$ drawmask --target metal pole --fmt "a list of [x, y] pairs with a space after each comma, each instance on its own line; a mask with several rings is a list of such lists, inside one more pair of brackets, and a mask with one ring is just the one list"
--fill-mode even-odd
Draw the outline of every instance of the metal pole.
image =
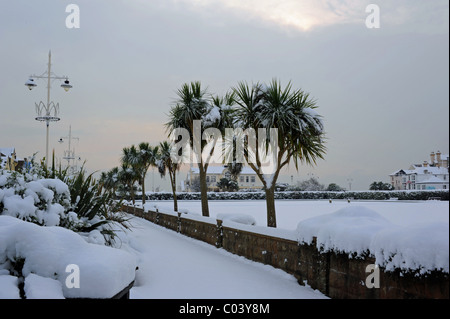
[[[50, 86], [51, 66], [51, 51], [49, 51], [49, 58], [47, 76], [48, 83], [47, 90], [47, 106], [46, 115], [49, 119], [50, 116]], [[48, 118], [46, 121], [46, 152], [45, 163], [46, 169], [48, 169], [48, 165], [49, 147], [49, 120]]]

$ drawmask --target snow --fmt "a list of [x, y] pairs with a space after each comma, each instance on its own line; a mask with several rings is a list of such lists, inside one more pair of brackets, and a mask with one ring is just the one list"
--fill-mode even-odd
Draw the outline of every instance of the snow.
[[311, 243], [314, 235], [317, 239], [317, 247], [326, 251], [337, 251], [360, 256], [368, 252], [375, 256], [375, 262], [389, 270], [399, 269], [403, 271], [413, 271], [421, 274], [436, 270], [442, 270], [449, 273], [449, 224], [434, 222], [411, 226], [403, 226], [395, 225], [374, 211], [363, 206], [351, 206], [330, 214], [323, 215], [305, 220], [298, 224], [297, 229], [300, 242]]
[[64, 299], [64, 296], [62, 292], [62, 285], [60, 281], [50, 278], [42, 277], [31, 273], [25, 278], [24, 289], [27, 299]]
[[204, 125], [208, 126], [212, 125], [218, 121], [219, 121], [221, 117], [220, 112], [220, 108], [214, 105], [210, 110], [205, 116], [203, 116]]
[[299, 222], [297, 228], [298, 240], [311, 245], [313, 237], [317, 237], [317, 246], [325, 251], [332, 251], [345, 252], [350, 254], [355, 252], [360, 256], [368, 250], [372, 237], [379, 231], [391, 226], [391, 223], [374, 211], [363, 206], [351, 206], [341, 209], [333, 213], [318, 216]]
[[[119, 233], [120, 248], [107, 247], [102, 244], [101, 235], [98, 231], [82, 236], [67, 229], [56, 226], [41, 226], [6, 215], [0, 215], [0, 298], [19, 298], [18, 277], [10, 275], [11, 263], [20, 258], [25, 258], [22, 272], [25, 279], [24, 291], [27, 298], [59, 298], [78, 297], [109, 298], [135, 280], [135, 284], [130, 291], [130, 298], [185, 299], [321, 299], [327, 297], [307, 286], [300, 286], [295, 277], [271, 266], [257, 263], [167, 229], [137, 217], [131, 217], [131, 231]], [[376, 262], [388, 270], [399, 269], [423, 274], [436, 268], [449, 272], [449, 203], [438, 201], [353, 201], [349, 203], [345, 200], [278, 200], [276, 202], [278, 228], [266, 228], [265, 200], [237, 201], [209, 201], [210, 217], [201, 216], [201, 201], [179, 201], [181, 217], [215, 223], [217, 218], [223, 220], [224, 226], [295, 240], [311, 242], [313, 236], [317, 237], [317, 246], [324, 250], [334, 249], [346, 253], [356, 258], [368, 251], [374, 255]], [[65, 282], [69, 274], [65, 267], [77, 264], [80, 270], [80, 288], [68, 288]], [[146, 208], [155, 208], [175, 215], [172, 201], [152, 201], [146, 203]], [[13, 197], [14, 193], [3, 190], [1, 201]]]
[[130, 291], [130, 298], [137, 299], [145, 298], [168, 299], [323, 299], [328, 298], [321, 293], [306, 286], [299, 285], [295, 277], [271, 266], [257, 263], [202, 242], [198, 241], [139, 218], [134, 218], [130, 221], [133, 226], [133, 231], [123, 241], [123, 249], [133, 252], [139, 257], [135, 285]]
[[2, 275], [0, 269], [0, 299], [19, 299], [20, 295], [18, 287], [18, 277], [9, 275]]
[[[223, 225], [229, 227], [302, 242], [311, 243], [313, 236], [317, 238], [317, 248], [327, 251], [332, 249], [352, 255], [360, 256], [369, 252], [376, 258], [376, 263], [390, 270], [397, 268], [405, 272], [412, 271], [421, 274], [436, 270], [449, 271], [449, 203], [445, 201], [353, 201], [349, 203], [345, 200], [335, 200], [331, 203], [327, 200], [276, 200], [277, 220], [277, 228], [266, 227], [266, 209], [264, 200], [240, 201], [209, 201], [209, 207], [211, 220], [228, 215], [245, 214], [252, 216], [256, 222], [256, 226], [245, 225], [225, 220]], [[194, 211], [201, 211], [200, 201], [178, 201], [179, 208]], [[159, 207], [169, 206], [168, 202], [156, 201]]]
[[[127, 252], [122, 250], [101, 245], [87, 243], [80, 235], [70, 230], [56, 226], [44, 227], [9, 216], [0, 215], [0, 268], [7, 269], [10, 264], [20, 258], [24, 259], [22, 271], [26, 283], [30, 273], [44, 278], [30, 278], [29, 280], [31, 287], [29, 291], [35, 297], [37, 292], [32, 286], [41, 285], [52, 288], [51, 296], [62, 295], [67, 298], [108, 298], [114, 296], [134, 280], [136, 263], [135, 257]], [[80, 288], [73, 288], [66, 286], [66, 279], [71, 274], [66, 271], [67, 265], [77, 265], [79, 269]], [[59, 280], [61, 288], [57, 293], [55, 283], [46, 279]], [[25, 292], [29, 289], [25, 285]]]
[[223, 221], [230, 221], [236, 223], [247, 225], [256, 225], [256, 221], [254, 217], [250, 215], [246, 214], [236, 214], [238, 213], [230, 214], [223, 214], [223, 213], [217, 215], [217, 219], [219, 219]]

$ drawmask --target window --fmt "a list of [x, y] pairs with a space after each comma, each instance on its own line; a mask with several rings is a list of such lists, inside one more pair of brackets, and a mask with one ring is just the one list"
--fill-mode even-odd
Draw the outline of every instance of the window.
[[[239, 182], [240, 180], [240, 182], [244, 182], [244, 176], [240, 176]], [[241, 186], [242, 186], [242, 185], [241, 184]]]
[[206, 182], [209, 183], [210, 181], [210, 177], [208, 176], [206, 176]]
[[216, 182], [216, 176], [211, 176], [211, 182]]
[[248, 184], [249, 180], [249, 176], [246, 176], [246, 181]]
[[254, 183], [255, 183], [255, 176], [251, 176], [251, 182]]

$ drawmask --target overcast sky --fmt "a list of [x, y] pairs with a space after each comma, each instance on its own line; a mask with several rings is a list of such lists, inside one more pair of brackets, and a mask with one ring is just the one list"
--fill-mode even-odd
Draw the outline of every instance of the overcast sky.
[[[38, 87], [30, 92], [24, 85], [29, 75], [45, 73], [50, 49], [52, 53], [52, 71], [57, 75], [67, 75], [74, 88], [66, 94], [58, 81], [52, 83], [52, 100], [60, 104], [60, 122], [50, 123], [50, 146], [60, 159], [68, 145], [57, 142], [60, 137], [67, 136], [70, 124], [74, 136], [80, 139], [74, 142], [76, 153], [84, 160], [89, 171], [104, 171], [118, 165], [122, 148], [145, 141], [155, 145], [167, 137], [164, 126], [178, 89], [184, 83], [198, 80], [213, 93], [221, 95], [241, 81], [265, 83], [276, 77], [285, 85], [290, 80], [295, 88], [302, 88], [318, 101], [318, 111], [324, 118], [327, 141], [327, 155], [315, 167], [301, 166], [299, 172], [292, 170], [286, 172], [280, 181], [302, 181], [313, 174], [325, 185], [334, 182], [349, 189], [349, 178], [353, 189], [367, 189], [372, 181], [389, 181], [388, 173], [428, 159], [431, 151], [449, 152], [449, 15], [448, 0], [285, 0], [151, 0], [106, 1], [102, 0], [42, 1], [0, 0], [0, 147], [15, 147], [19, 157], [26, 157], [36, 152], [38, 158], [45, 156], [45, 124], [35, 120], [35, 102], [46, 101], [46, 81], [37, 80]], [[66, 6], [72, 3], [78, 5], [80, 12], [80, 28], [66, 28]], [[380, 28], [367, 28], [366, 19], [370, 14], [365, 9], [371, 3], [378, 5], [380, 12]], [[168, 184], [155, 174], [155, 186]], [[147, 190], [153, 187], [150, 171]]]

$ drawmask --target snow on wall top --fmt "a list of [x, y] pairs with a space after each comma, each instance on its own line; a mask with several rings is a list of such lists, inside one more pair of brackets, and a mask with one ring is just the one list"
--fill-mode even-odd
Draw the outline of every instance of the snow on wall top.
[[361, 206], [351, 206], [329, 214], [322, 215], [301, 221], [297, 227], [297, 234], [299, 242], [311, 244], [314, 236], [317, 238], [316, 244], [318, 249], [325, 251], [334, 251], [360, 255], [368, 253], [374, 256], [377, 264], [384, 267], [388, 271], [398, 269], [405, 271], [413, 271], [422, 274], [435, 270], [440, 270], [449, 273], [449, 225], [445, 223], [429, 223], [411, 226], [399, 226], [392, 223], [371, 209]]

